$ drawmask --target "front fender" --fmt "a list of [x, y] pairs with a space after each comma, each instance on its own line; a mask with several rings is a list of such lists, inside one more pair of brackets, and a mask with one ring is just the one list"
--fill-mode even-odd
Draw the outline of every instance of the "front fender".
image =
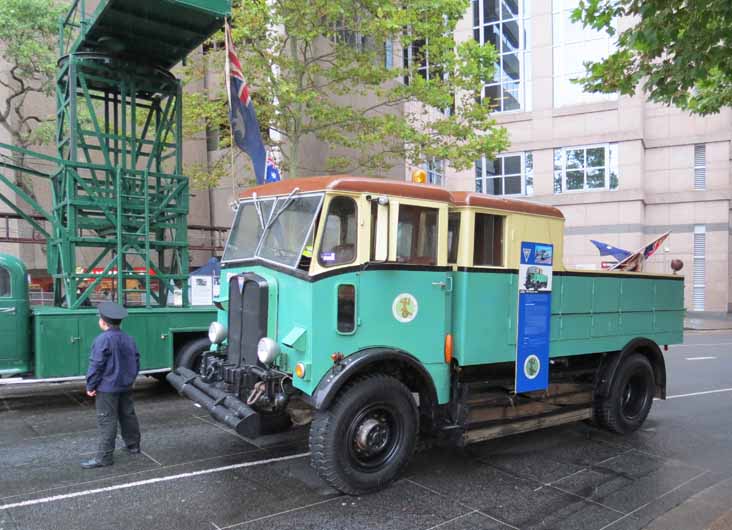
[[402, 350], [382, 347], [375, 347], [361, 350], [356, 352], [337, 363], [325, 374], [310, 397], [310, 401], [314, 408], [320, 410], [328, 408], [341, 388], [355, 376], [365, 373], [396, 367], [403, 371], [407, 370], [413, 385], [408, 384], [410, 390], [419, 392], [420, 398], [420, 407], [427, 411], [437, 405], [437, 393], [431, 376], [425, 367], [416, 357]]

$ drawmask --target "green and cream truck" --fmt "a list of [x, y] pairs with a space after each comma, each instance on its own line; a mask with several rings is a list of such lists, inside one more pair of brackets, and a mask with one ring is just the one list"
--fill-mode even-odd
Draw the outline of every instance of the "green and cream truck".
[[[288, 180], [249, 189], [242, 195], [225, 250], [217, 320], [209, 328], [210, 347], [196, 370], [177, 368], [167, 378], [183, 394], [208, 410], [214, 418], [251, 438], [308, 424], [312, 465], [329, 484], [346, 493], [359, 494], [379, 489], [395, 478], [411, 456], [418, 438], [461, 445], [574, 421], [591, 420], [600, 427], [619, 433], [633, 432], [645, 421], [655, 397], [663, 399], [666, 393], [665, 345], [682, 342], [683, 278], [677, 275], [567, 270], [562, 264], [564, 218], [558, 209], [542, 205], [397, 181], [344, 176]], [[551, 289], [548, 383], [541, 391], [520, 392], [516, 386], [518, 307], [520, 256], [525, 241], [541, 243], [541, 262], [554, 261]], [[532, 374], [539, 370], [538, 358], [526, 363]], [[533, 275], [536, 289], [549, 279]]]

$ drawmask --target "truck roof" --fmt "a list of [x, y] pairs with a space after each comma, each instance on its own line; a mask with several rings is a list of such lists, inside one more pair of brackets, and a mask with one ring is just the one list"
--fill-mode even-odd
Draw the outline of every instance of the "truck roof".
[[554, 207], [518, 200], [498, 197], [474, 192], [450, 191], [438, 186], [419, 184], [404, 181], [379, 178], [344, 175], [332, 175], [288, 179], [273, 183], [248, 188], [240, 194], [240, 199], [251, 198], [255, 192], [258, 197], [286, 195], [296, 188], [303, 192], [328, 191], [344, 191], [349, 192], [383, 194], [417, 199], [439, 201], [455, 206], [474, 206], [534, 215], [540, 215], [564, 219], [562, 212]]

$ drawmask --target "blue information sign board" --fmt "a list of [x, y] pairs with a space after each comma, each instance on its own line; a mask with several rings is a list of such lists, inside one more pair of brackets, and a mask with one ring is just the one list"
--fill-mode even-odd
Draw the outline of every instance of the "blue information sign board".
[[547, 389], [549, 380], [549, 360], [553, 250], [553, 245], [544, 243], [522, 242], [519, 270], [518, 291], [518, 311], [515, 392], [519, 393]]

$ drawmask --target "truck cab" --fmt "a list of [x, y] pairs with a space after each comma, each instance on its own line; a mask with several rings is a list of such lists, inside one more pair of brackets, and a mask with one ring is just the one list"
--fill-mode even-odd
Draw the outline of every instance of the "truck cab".
[[[249, 438], [308, 423], [313, 465], [330, 484], [345, 493], [359, 494], [380, 488], [398, 475], [420, 435], [457, 443], [468, 443], [552, 424], [593, 418], [594, 410], [602, 410], [609, 428], [629, 433], [643, 422], [654, 396], [665, 396], [665, 370], [659, 345], [680, 342], [684, 282], [670, 275], [594, 274], [567, 270], [562, 266], [563, 216], [559, 210], [546, 206], [404, 182], [348, 176], [335, 176], [288, 180], [249, 189], [242, 194], [223, 257], [222, 286], [216, 321], [209, 327], [210, 351], [204, 355], [198, 372], [181, 367], [167, 377], [180, 392], [208, 409], [212, 416]], [[517, 393], [514, 381], [517, 345], [518, 289], [545, 290], [549, 280], [539, 267], [527, 274], [527, 286], [519, 285], [519, 264], [523, 241], [537, 241], [554, 250], [554, 293], [551, 311], [551, 390], [532, 394]], [[629, 355], [637, 365], [628, 375], [621, 368]], [[613, 386], [617, 373], [629, 377], [620, 391]], [[587, 291], [603, 293], [602, 300], [588, 300]], [[626, 417], [620, 404], [622, 391], [628, 400]]]
[[30, 319], [30, 307], [28, 295], [28, 274], [25, 266], [22, 261], [10, 255], [0, 253], [0, 342], [3, 346], [0, 350], [0, 377], [28, 372], [31, 366], [29, 323]]

